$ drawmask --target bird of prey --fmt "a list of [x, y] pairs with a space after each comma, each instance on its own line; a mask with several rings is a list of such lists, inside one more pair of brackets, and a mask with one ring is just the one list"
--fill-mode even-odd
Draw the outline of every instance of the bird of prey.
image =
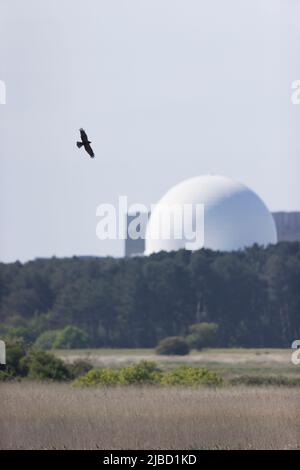
[[83, 146], [86, 151], [90, 156], [92, 158], [94, 158], [94, 153], [90, 145], [91, 143], [92, 142], [88, 140], [88, 137], [86, 133], [83, 128], [80, 128], [81, 142], [77, 141], [77, 147], [80, 148]]

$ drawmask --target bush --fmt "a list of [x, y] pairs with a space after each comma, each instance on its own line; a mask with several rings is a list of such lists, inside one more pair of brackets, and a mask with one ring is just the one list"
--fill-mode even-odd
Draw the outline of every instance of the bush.
[[74, 386], [92, 386], [103, 385], [107, 386], [116, 385], [119, 383], [119, 374], [118, 370], [110, 368], [103, 368], [99, 369], [93, 369], [84, 375], [80, 377], [74, 382]]
[[144, 360], [136, 364], [133, 364], [121, 369], [119, 373], [119, 383], [127, 385], [138, 384], [150, 384], [159, 383], [161, 376], [161, 374], [155, 362], [149, 361]]
[[28, 370], [27, 366], [23, 362], [23, 358], [26, 357], [28, 350], [24, 340], [20, 337], [19, 339], [9, 340], [6, 343], [6, 365], [7, 363], [6, 369], [1, 376], [6, 377], [26, 376]]
[[160, 341], [156, 349], [156, 353], [160, 355], [185, 355], [189, 354], [190, 350], [190, 347], [188, 342], [183, 338], [175, 336], [171, 337], [168, 337]]
[[63, 329], [58, 331], [53, 345], [54, 348], [63, 349], [84, 348], [88, 346], [88, 335], [81, 329], [77, 327], [73, 326], [67, 326]]
[[14, 377], [11, 373], [5, 370], [0, 370], [0, 382], [10, 380], [12, 380]]
[[120, 369], [104, 368], [91, 370], [86, 374], [78, 378], [74, 383], [75, 386], [89, 386], [104, 385], [108, 386], [115, 385], [126, 385], [149, 384], [160, 383], [161, 374], [155, 362], [147, 361], [142, 361]]
[[56, 330], [48, 330], [50, 331], [46, 331], [39, 336], [35, 342], [35, 346], [39, 349], [48, 350], [52, 349], [56, 340], [58, 331]]
[[190, 334], [186, 338], [191, 348], [194, 348], [201, 351], [202, 348], [215, 346], [217, 341], [217, 335], [218, 325], [215, 323], [208, 323], [204, 322], [202, 323], [198, 323], [190, 326], [189, 330]]
[[32, 379], [45, 380], [69, 380], [71, 377], [70, 373], [67, 367], [62, 360], [49, 353], [42, 350], [34, 349], [30, 351], [27, 357], [23, 358], [23, 362], [28, 369], [28, 377]]
[[68, 369], [72, 378], [75, 379], [84, 375], [88, 373], [93, 367], [91, 363], [87, 361], [79, 359], [79, 360], [74, 361], [74, 363], [68, 365]]
[[36, 348], [28, 348], [24, 340], [19, 338], [19, 339], [10, 340], [6, 342], [6, 361], [7, 365], [5, 369], [0, 371], [0, 381], [8, 380], [18, 377], [27, 377], [40, 380], [69, 380], [87, 372], [93, 366], [85, 361], [78, 361], [69, 366], [65, 365], [63, 361], [52, 354]]
[[222, 384], [222, 378], [218, 376], [215, 372], [210, 371], [205, 368], [200, 368], [192, 367], [185, 365], [176, 368], [165, 373], [162, 378], [161, 383], [165, 385], [183, 385], [187, 386], [202, 385], [206, 385], [217, 386]]
[[145, 385], [151, 384], [174, 385], [194, 386], [199, 385], [218, 386], [223, 383], [222, 378], [217, 374], [205, 368], [197, 368], [184, 365], [167, 372], [161, 372], [157, 367], [156, 362], [142, 361], [120, 369], [104, 368], [91, 370], [86, 374], [78, 378], [74, 383], [75, 386], [92, 386], [103, 385], [107, 386], [118, 385]]

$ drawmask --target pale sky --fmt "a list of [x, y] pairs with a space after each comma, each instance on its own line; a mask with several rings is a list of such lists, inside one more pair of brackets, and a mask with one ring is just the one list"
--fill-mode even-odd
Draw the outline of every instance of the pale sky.
[[[99, 241], [96, 236], [96, 207], [102, 203], [116, 203], [119, 195], [127, 195], [130, 203], [155, 204], [170, 187], [186, 178], [207, 173], [222, 174], [244, 183], [260, 195], [270, 210], [300, 210], [300, 105], [291, 105], [291, 83], [300, 78], [300, 2], [295, 0], [97, 0], [0, 0], [0, 79], [5, 81], [7, 90], [6, 105], [0, 104], [0, 153], [1, 157], [0, 204], [0, 260], [5, 262], [53, 256], [94, 255], [122, 256], [124, 241]], [[85, 127], [93, 144], [96, 157], [93, 161], [76, 148], [79, 127]]]

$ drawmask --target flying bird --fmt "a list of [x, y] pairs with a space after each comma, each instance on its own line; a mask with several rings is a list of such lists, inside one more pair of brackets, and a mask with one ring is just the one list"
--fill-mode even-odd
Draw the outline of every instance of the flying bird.
[[79, 141], [77, 141], [77, 147], [80, 148], [83, 146], [86, 151], [90, 156], [92, 158], [94, 158], [94, 153], [90, 145], [91, 143], [92, 142], [88, 140], [88, 137], [86, 133], [83, 128], [80, 128], [81, 142]]

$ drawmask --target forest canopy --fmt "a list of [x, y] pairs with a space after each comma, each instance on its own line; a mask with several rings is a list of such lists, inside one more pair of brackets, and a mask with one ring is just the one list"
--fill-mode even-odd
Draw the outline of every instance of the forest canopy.
[[237, 252], [215, 252], [203, 249], [193, 253], [185, 250], [169, 253], [163, 252], [147, 257], [121, 258], [64, 258], [38, 259], [22, 264], [18, 262], [0, 265], [0, 335], [21, 336], [33, 344], [42, 334], [44, 341], [57, 341], [59, 337], [62, 345], [74, 340], [86, 347], [155, 347], [160, 340], [169, 336], [187, 336], [192, 325], [207, 321], [218, 325], [218, 347], [289, 347], [293, 340], [300, 338], [300, 242], [285, 242], [265, 248], [256, 246]]

